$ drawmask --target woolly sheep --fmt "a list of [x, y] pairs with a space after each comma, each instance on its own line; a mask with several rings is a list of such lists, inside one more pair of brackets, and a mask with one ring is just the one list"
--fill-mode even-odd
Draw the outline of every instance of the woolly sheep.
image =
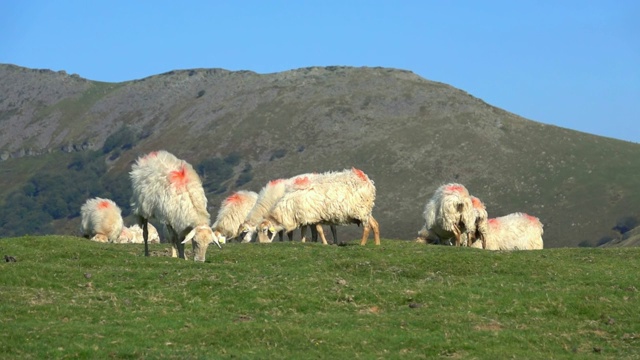
[[153, 218], [166, 225], [168, 232], [168, 239], [172, 246], [172, 257], [178, 256], [184, 259], [184, 244], [191, 240], [194, 252], [194, 260], [204, 262], [208, 246], [212, 242], [221, 247], [209, 225], [210, 217], [207, 208], [207, 199], [199, 177], [191, 165], [185, 161], [177, 158], [167, 151], [162, 150], [140, 157], [132, 167], [130, 174], [133, 191], [131, 208], [142, 228], [145, 247], [145, 256], [149, 256], [148, 247], [148, 221]]
[[[256, 232], [257, 225], [261, 222], [277, 202], [287, 191], [287, 187], [294, 183], [297, 178], [315, 179], [320, 174], [303, 174], [287, 179], [275, 179], [266, 184], [260, 192], [254, 206], [247, 215], [246, 218], [239, 227], [238, 233], [244, 243], [250, 242]], [[301, 241], [305, 242], [306, 227], [302, 227], [301, 236]], [[336, 231], [334, 226], [331, 230], [336, 240]], [[290, 241], [292, 238], [292, 229], [288, 234]], [[319, 227], [322, 232], [321, 226], [317, 225], [316, 231]]]
[[[144, 243], [143, 230], [137, 223], [129, 227], [123, 227], [122, 232], [118, 240], [118, 243], [131, 243], [140, 244]], [[159, 234], [155, 226], [148, 222], [148, 243], [160, 243], [160, 239]]]
[[[485, 249], [490, 250], [531, 250], [543, 248], [543, 225], [538, 218], [524, 213], [514, 213], [505, 216], [491, 219], [487, 221], [486, 245]], [[481, 242], [474, 242], [471, 246], [475, 248], [482, 248]]]
[[466, 233], [462, 235], [462, 245], [466, 246], [470, 246], [478, 240], [480, 240], [481, 247], [486, 249], [486, 240], [487, 228], [488, 214], [485, 206], [480, 199], [474, 196], [471, 196], [475, 217], [475, 233], [470, 236]]
[[[328, 173], [311, 181], [309, 178], [301, 177], [296, 180], [292, 189], [286, 193], [273, 207], [269, 213], [258, 227], [258, 235], [262, 242], [268, 242], [280, 230], [290, 231], [302, 225], [323, 224], [329, 224], [340, 225], [354, 223], [363, 225], [363, 233], [361, 245], [366, 245], [370, 230], [374, 231], [375, 244], [380, 245], [378, 222], [373, 218], [372, 214], [376, 193], [375, 185], [362, 170], [352, 169], [334, 173]], [[323, 243], [327, 244], [324, 234], [320, 233]]]
[[475, 212], [473, 208], [471, 197], [467, 189], [463, 185], [455, 183], [450, 183], [441, 186], [437, 189], [432, 197], [426, 204], [423, 214], [425, 220], [425, 224], [418, 234], [419, 239], [422, 239], [428, 243], [440, 243], [448, 241], [453, 237], [457, 247], [461, 245], [461, 237], [463, 233], [471, 233], [475, 232]]
[[81, 231], [83, 236], [98, 242], [116, 242], [123, 228], [123, 220], [121, 214], [121, 209], [111, 200], [97, 197], [88, 200], [81, 206]]
[[225, 243], [227, 239], [231, 239], [237, 237], [240, 232], [241, 225], [255, 205], [258, 199], [258, 194], [254, 192], [241, 190], [234, 193], [222, 201], [216, 220], [212, 227], [215, 236], [220, 243]]

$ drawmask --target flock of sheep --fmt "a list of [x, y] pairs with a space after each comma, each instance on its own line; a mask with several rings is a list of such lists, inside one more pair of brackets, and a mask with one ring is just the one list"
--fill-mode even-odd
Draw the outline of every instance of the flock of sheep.
[[524, 213], [515, 213], [500, 217], [489, 219], [485, 206], [477, 197], [471, 196], [466, 188], [462, 184], [452, 183], [439, 187], [426, 205], [424, 211], [425, 224], [418, 234], [417, 241], [426, 243], [451, 245], [452, 240], [455, 246], [466, 246], [491, 250], [531, 250], [543, 248], [543, 225], [538, 218]]
[[[310, 226], [313, 237], [319, 236], [323, 244], [328, 244], [321, 225], [329, 225], [333, 236], [333, 243], [337, 243], [336, 225], [355, 224], [364, 227], [360, 245], [365, 245], [372, 230], [376, 246], [380, 244], [379, 224], [372, 215], [376, 194], [374, 183], [363, 171], [354, 168], [336, 172], [302, 174], [292, 178], [269, 181], [259, 193], [241, 190], [230, 195], [222, 203], [215, 222], [211, 226], [206, 197], [199, 177], [191, 165], [168, 152], [163, 150], [150, 153], [137, 159], [130, 173], [133, 191], [131, 206], [138, 224], [128, 227], [124, 227], [120, 209], [112, 200], [99, 198], [88, 199], [81, 209], [81, 229], [83, 236], [95, 241], [119, 243], [145, 243], [145, 255], [149, 257], [148, 242], [159, 242], [158, 232], [149, 221], [155, 220], [163, 224], [166, 237], [172, 246], [172, 256], [185, 259], [184, 244], [192, 241], [195, 261], [204, 261], [209, 244], [214, 243], [219, 247], [229, 239], [237, 239], [244, 243], [254, 241], [265, 243], [272, 242], [278, 233], [281, 239], [286, 232], [291, 240], [293, 230], [301, 227], [301, 242], [306, 241], [306, 228]], [[425, 224], [418, 234], [418, 241], [433, 244], [479, 247], [492, 250], [542, 249], [542, 225], [536, 217], [518, 213], [489, 220], [485, 207], [480, 200], [470, 195], [466, 188], [458, 183], [440, 186], [426, 205], [424, 213]]]

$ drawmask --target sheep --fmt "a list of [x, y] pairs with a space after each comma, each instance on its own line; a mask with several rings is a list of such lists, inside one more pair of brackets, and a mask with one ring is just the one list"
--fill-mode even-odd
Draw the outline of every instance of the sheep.
[[150, 219], [155, 219], [163, 223], [167, 228], [169, 241], [172, 245], [172, 257], [185, 258], [184, 251], [184, 244], [191, 240], [194, 252], [194, 260], [204, 262], [208, 246], [212, 242], [221, 248], [220, 244], [214, 236], [210, 224], [210, 216], [207, 210], [207, 199], [200, 178], [189, 163], [176, 157], [167, 151], [161, 150], [140, 157], [133, 165], [130, 173], [133, 191], [131, 208], [143, 230], [143, 237], [145, 245], [145, 256], [149, 256], [148, 247], [149, 232], [148, 225]]
[[[258, 198], [254, 206], [250, 211], [242, 224], [239, 226], [238, 233], [244, 243], [250, 242], [256, 232], [257, 226], [269, 212], [273, 206], [285, 193], [288, 187], [292, 185], [299, 178], [313, 179], [319, 176], [319, 174], [303, 174], [287, 179], [276, 179], [271, 181], [265, 185], [258, 195]], [[302, 242], [306, 241], [305, 235], [306, 231], [306, 227], [302, 227], [301, 234]], [[335, 225], [331, 229], [335, 241], [337, 237]], [[316, 225], [315, 229], [322, 231], [321, 225]], [[292, 240], [292, 233], [288, 232], [289, 239]]]
[[[485, 250], [526, 250], [543, 249], [543, 225], [538, 218], [524, 213], [514, 213], [504, 216], [490, 219], [486, 221], [486, 228], [487, 232], [485, 236], [486, 242]], [[475, 242], [470, 246], [476, 248], [482, 248], [480, 242]]]
[[472, 204], [474, 210], [475, 216], [475, 232], [470, 236], [466, 233], [462, 235], [462, 245], [467, 246], [472, 246], [472, 244], [478, 240], [481, 240], [482, 248], [486, 248], [486, 242], [487, 226], [488, 214], [485, 206], [480, 199], [474, 196], [471, 196]]
[[[143, 230], [137, 223], [129, 227], [123, 227], [121, 235], [118, 239], [118, 243], [131, 243], [140, 244], [144, 243], [143, 234]], [[150, 223], [148, 223], [148, 243], [160, 243], [160, 239], [159, 234], [156, 228]]]
[[[338, 172], [325, 174], [312, 180], [306, 177], [301, 177], [296, 180], [291, 188], [273, 207], [258, 227], [258, 235], [261, 242], [269, 242], [278, 230], [290, 231], [300, 226], [316, 224], [329, 224], [338, 225], [354, 223], [363, 225], [363, 233], [360, 245], [366, 245], [370, 230], [374, 231], [375, 244], [380, 245], [379, 225], [372, 215], [376, 193], [374, 184], [365, 173], [358, 169], [354, 168]], [[319, 234], [326, 245], [326, 239], [320, 229]]]
[[83, 236], [89, 238], [94, 241], [101, 242], [116, 242], [123, 228], [123, 220], [121, 214], [121, 209], [111, 200], [97, 197], [88, 200], [81, 206], [81, 231]]
[[215, 236], [220, 243], [225, 243], [227, 239], [236, 238], [239, 234], [240, 226], [257, 202], [258, 194], [252, 191], [246, 191], [242, 190], [234, 193], [222, 201], [216, 220], [212, 227]]
[[463, 232], [469, 234], [475, 232], [475, 213], [470, 195], [467, 189], [463, 185], [455, 183], [450, 183], [441, 186], [437, 189], [432, 197], [426, 204], [423, 214], [425, 220], [425, 224], [418, 234], [418, 239], [423, 240], [428, 243], [439, 243], [448, 242], [450, 238], [455, 238], [454, 244], [458, 246], [462, 245], [461, 238]]

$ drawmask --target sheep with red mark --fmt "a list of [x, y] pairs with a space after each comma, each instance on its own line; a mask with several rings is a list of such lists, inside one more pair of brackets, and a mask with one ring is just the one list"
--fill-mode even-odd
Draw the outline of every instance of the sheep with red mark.
[[240, 226], [246, 218], [255, 205], [258, 199], [258, 194], [252, 191], [241, 190], [234, 193], [223, 200], [215, 222], [212, 227], [215, 236], [220, 243], [225, 243], [227, 239], [231, 239], [236, 238], [239, 234]]
[[[339, 172], [327, 173], [313, 179], [301, 177], [291, 185], [289, 189], [273, 207], [258, 227], [258, 235], [261, 242], [270, 242], [279, 230], [289, 231], [304, 225], [327, 224], [337, 225], [352, 224], [362, 224], [363, 230], [361, 245], [365, 245], [371, 230], [373, 230], [376, 245], [380, 245], [379, 225], [372, 215], [376, 194], [376, 190], [373, 182], [365, 173], [358, 169], [353, 168]], [[323, 244], [328, 243], [321, 232]]]
[[143, 237], [145, 245], [145, 256], [149, 256], [148, 245], [149, 234], [148, 227], [149, 219], [155, 219], [164, 224], [167, 229], [168, 240], [172, 245], [172, 257], [185, 258], [184, 249], [184, 244], [191, 241], [194, 253], [194, 260], [204, 262], [208, 246], [212, 242], [221, 247], [218, 241], [214, 237], [210, 224], [210, 216], [207, 210], [207, 199], [199, 176], [189, 163], [176, 157], [167, 151], [161, 150], [140, 157], [132, 167], [130, 174], [133, 191], [131, 208], [143, 230]]
[[118, 238], [122, 231], [123, 225], [123, 220], [121, 214], [121, 209], [111, 200], [97, 197], [88, 200], [81, 206], [81, 231], [83, 236], [88, 238], [93, 241], [102, 242], [117, 242]]
[[474, 210], [475, 218], [475, 232], [470, 236], [466, 233], [462, 235], [462, 246], [472, 246], [475, 242], [479, 240], [482, 248], [486, 248], [486, 242], [487, 226], [488, 214], [485, 206], [483, 202], [478, 198], [474, 196], [471, 196], [472, 204]]
[[423, 216], [425, 220], [425, 224], [418, 234], [418, 239], [431, 243], [448, 243], [453, 237], [455, 246], [462, 246], [462, 241], [461, 237], [463, 233], [471, 234], [475, 232], [475, 213], [470, 195], [467, 189], [463, 185], [456, 183], [450, 183], [441, 186], [437, 189], [432, 197], [427, 203], [424, 210]]
[[[263, 220], [280, 198], [286, 193], [287, 189], [293, 185], [297, 179], [303, 178], [310, 179], [315, 179], [320, 174], [301, 174], [288, 179], [275, 179], [266, 184], [260, 192], [254, 206], [247, 215], [245, 219], [239, 227], [238, 231], [243, 243], [249, 242], [253, 239], [253, 235], [256, 234], [257, 225]], [[306, 227], [302, 227], [302, 242], [306, 242], [305, 233]], [[335, 240], [335, 228], [332, 228], [332, 232]], [[288, 232], [289, 239], [292, 240], [292, 233]], [[322, 231], [321, 226], [316, 226], [318, 228]]]
[[[524, 213], [514, 213], [504, 216], [490, 219], [486, 221], [486, 250], [528, 250], [543, 249], [543, 225], [538, 218]], [[475, 248], [482, 248], [481, 242], [474, 242], [471, 246]]]

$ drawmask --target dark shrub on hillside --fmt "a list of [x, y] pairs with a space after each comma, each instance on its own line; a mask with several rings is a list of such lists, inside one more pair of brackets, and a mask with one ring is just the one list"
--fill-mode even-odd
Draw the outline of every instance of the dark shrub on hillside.
[[288, 150], [283, 149], [279, 149], [274, 151], [269, 161], [272, 161], [276, 159], [282, 158], [286, 155], [287, 151]]
[[623, 234], [631, 230], [639, 225], [639, 222], [637, 218], [632, 216], [626, 216], [619, 219], [618, 220], [616, 224], [612, 229], [613, 230], [618, 232], [621, 234]]
[[118, 130], [114, 133], [107, 137], [103, 146], [103, 153], [108, 153], [115, 149], [122, 149], [124, 150], [132, 148], [135, 144], [136, 137], [132, 130], [127, 126], [123, 126]]

